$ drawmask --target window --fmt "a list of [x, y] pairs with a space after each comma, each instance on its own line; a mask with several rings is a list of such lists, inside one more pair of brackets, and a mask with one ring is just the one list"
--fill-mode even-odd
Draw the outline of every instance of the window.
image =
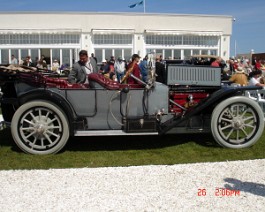
[[209, 36], [209, 37], [206, 42], [206, 45], [210, 46], [214, 46], [218, 45], [218, 37], [214, 36]]
[[33, 44], [39, 44], [40, 43], [40, 39], [38, 34], [34, 34], [30, 35], [30, 43]]
[[62, 49], [62, 64], [66, 66], [66, 67], [70, 67], [70, 49]]
[[29, 56], [28, 51], [28, 49], [21, 49], [21, 58], [22, 60], [26, 59], [27, 56]]
[[1, 63], [4, 64], [9, 64], [9, 50], [7, 49], [2, 49], [1, 52]]
[[11, 49], [11, 55], [14, 55], [16, 59], [17, 57], [18, 59], [18, 49]]
[[133, 38], [134, 37], [130, 34], [96, 34], [93, 36], [94, 42], [94, 44], [132, 44]]
[[79, 44], [80, 42], [80, 35], [78, 34], [8, 34], [4, 35], [0, 35], [0, 45], [3, 44]]
[[146, 44], [155, 45], [181, 45], [182, 43], [182, 36], [176, 35], [146, 35]]
[[52, 49], [52, 58], [51, 58], [53, 62], [55, 59], [57, 59], [59, 63], [61, 62], [60, 59], [60, 49]]
[[112, 55], [112, 49], [105, 49], [105, 59], [110, 60], [110, 58]]
[[0, 37], [0, 44], [10, 44], [10, 40], [9, 35], [1, 34]]
[[132, 55], [132, 49], [124, 49], [124, 59], [127, 61], [131, 59]]
[[183, 45], [189, 45], [190, 43], [190, 36], [189, 35], [185, 35], [184, 37], [183, 35]]
[[193, 50], [193, 55], [199, 55], [200, 54], [200, 50], [196, 49]]
[[101, 63], [103, 59], [102, 54], [102, 49], [95, 49], [95, 54], [94, 54], [98, 61], [98, 63]]
[[118, 57], [122, 57], [122, 49], [114, 49], [114, 53], [115, 51], [114, 55], [117, 60]]
[[174, 52], [174, 59], [181, 59], [181, 50], [179, 49], [175, 49]]
[[208, 36], [188, 35], [146, 35], [146, 44], [153, 45], [181, 45], [206, 46], [217, 46], [218, 44], [218, 36]]
[[[101, 49], [95, 49], [95, 56], [97, 57], [98, 61], [98, 63], [101, 63], [103, 59], [105, 59], [109, 60], [111, 56], [114, 56], [116, 60], [119, 56], [123, 57], [123, 59], [128, 60], [131, 58], [132, 54], [132, 49], [125, 49], [121, 48], [113, 49], [109, 49], [105, 48], [103, 49], [99, 48]], [[113, 53], [114, 51], [114, 55]]]
[[163, 53], [163, 49], [156, 49], [155, 51], [157, 56], [158, 55], [162, 55], [162, 57], [164, 57]]
[[202, 50], [201, 53], [203, 55], [208, 55], [208, 50]]
[[185, 49], [184, 52], [184, 57], [185, 59], [189, 59], [191, 56], [191, 50], [189, 49]]
[[172, 51], [168, 49], [166, 49], [165, 52], [164, 59], [172, 59]]
[[217, 55], [217, 50], [210, 50], [210, 55]]
[[38, 49], [32, 49], [30, 50], [32, 61], [35, 62], [39, 59], [38, 53]]

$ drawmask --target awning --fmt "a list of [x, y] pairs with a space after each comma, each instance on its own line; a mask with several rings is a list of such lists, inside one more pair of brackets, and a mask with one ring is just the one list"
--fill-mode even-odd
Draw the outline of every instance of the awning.
[[134, 34], [135, 30], [133, 29], [92, 29], [92, 33], [95, 34]]
[[0, 34], [74, 34], [80, 34], [81, 32], [81, 30], [79, 29], [0, 29]]
[[208, 36], [221, 36], [223, 33], [220, 31], [195, 31], [179, 30], [145, 30], [146, 35], [147, 34], [160, 35], [191, 35]]

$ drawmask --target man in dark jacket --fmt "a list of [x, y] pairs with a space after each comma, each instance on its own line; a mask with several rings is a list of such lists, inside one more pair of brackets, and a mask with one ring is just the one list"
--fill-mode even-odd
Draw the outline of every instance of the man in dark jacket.
[[156, 81], [158, 82], [165, 83], [166, 81], [165, 77], [166, 73], [165, 66], [162, 62], [161, 64], [161, 59], [162, 58], [158, 57], [156, 59], [155, 67], [156, 77]]
[[72, 69], [70, 72], [68, 77], [68, 81], [71, 83], [89, 83], [88, 80], [87, 75], [91, 73], [97, 73], [98, 71], [97, 65], [95, 59], [91, 57], [90, 59], [88, 56], [88, 54], [86, 50], [81, 50], [79, 53], [79, 61], [74, 64]]

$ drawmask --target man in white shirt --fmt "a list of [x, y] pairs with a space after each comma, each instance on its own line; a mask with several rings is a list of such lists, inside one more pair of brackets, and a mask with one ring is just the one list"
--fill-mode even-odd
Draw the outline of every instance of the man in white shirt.
[[114, 67], [115, 73], [117, 77], [117, 81], [120, 82], [120, 81], [123, 77], [125, 72], [125, 63], [120, 56], [119, 58], [118, 56], [118, 60], [115, 62]]
[[18, 63], [17, 57], [16, 59], [14, 55], [12, 55], [11, 58], [11, 63], [9, 64], [17, 65]]

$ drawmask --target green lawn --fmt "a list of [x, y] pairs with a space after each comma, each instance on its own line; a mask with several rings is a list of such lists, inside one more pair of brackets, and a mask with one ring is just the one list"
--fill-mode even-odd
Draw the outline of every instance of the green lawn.
[[71, 138], [67, 145], [61, 153], [54, 155], [39, 156], [26, 154], [22, 152], [13, 144], [12, 137], [10, 133], [10, 129], [5, 129], [0, 132], [0, 170], [19, 169], [38, 169], [61, 168], [102, 167], [116, 166], [149, 165], [153, 164], [166, 165], [187, 163], [204, 162], [256, 159], [265, 158], [265, 132], [258, 143], [250, 148], [237, 150], [222, 148], [216, 145], [211, 135], [200, 134], [188, 135], [152, 136], [101, 137], [87, 137]]

